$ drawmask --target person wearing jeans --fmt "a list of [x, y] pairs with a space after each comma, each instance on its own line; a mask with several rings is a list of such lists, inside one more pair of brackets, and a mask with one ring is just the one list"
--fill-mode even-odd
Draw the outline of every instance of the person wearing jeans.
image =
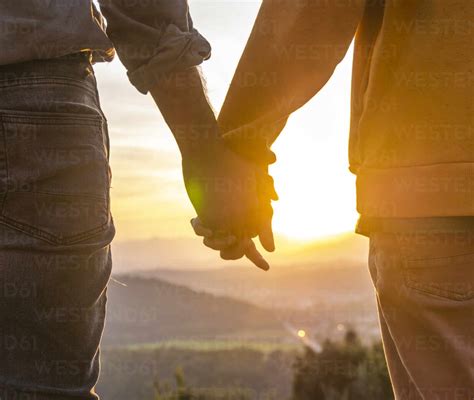
[[[356, 232], [370, 237], [370, 271], [376, 291], [381, 330], [389, 370], [397, 400], [470, 400], [474, 398], [474, 112], [474, 2], [461, 0], [363, 0], [328, 1], [264, 0], [218, 119], [221, 130], [227, 135], [265, 138], [272, 144], [284, 127], [290, 115], [305, 104], [323, 88], [350, 47], [354, 43], [349, 159], [350, 171], [356, 175], [357, 209], [360, 214]], [[311, 171], [302, 171], [302, 175], [310, 185]]]
[[[134, 2], [123, 0], [99, 0], [101, 10], [108, 23], [105, 34], [99, 13], [88, 0], [38, 2], [7, 0], [0, 3], [0, 64], [3, 71], [0, 93], [2, 129], [0, 165], [2, 202], [1, 314], [4, 343], [0, 348], [0, 385], [5, 400], [24, 394], [37, 399], [97, 398], [93, 391], [98, 371], [98, 352], [110, 263], [109, 244], [114, 234], [108, 204], [108, 141], [105, 120], [98, 105], [92, 71], [80, 52], [94, 62], [111, 60], [115, 49], [139, 92], [151, 94], [175, 136], [182, 155], [185, 186], [198, 215], [192, 222], [195, 232], [225, 259], [247, 257], [263, 270], [269, 267], [251, 240], [258, 236], [266, 250], [274, 251], [271, 201], [278, 199], [267, 167], [276, 160], [269, 148], [284, 127], [290, 114], [308, 102], [325, 85], [355, 38], [349, 153], [350, 169], [357, 177], [357, 208], [361, 216], [356, 231], [370, 238], [370, 272], [375, 286], [385, 352], [397, 400], [471, 400], [474, 396], [473, 372], [474, 248], [473, 34], [474, 2], [462, 0], [363, 0], [329, 1], [264, 0], [217, 122], [209, 105], [197, 66], [211, 55], [209, 43], [194, 29], [186, 0]], [[255, 77], [264, 84], [248, 84], [247, 76]], [[258, 79], [271, 72], [272, 80]]]
[[0, 320], [0, 399], [17, 399], [84, 398], [84, 391], [93, 387], [99, 375], [99, 357], [98, 346], [104, 325], [106, 301], [106, 287], [111, 271], [110, 243], [115, 233], [110, 211], [109, 189], [110, 183], [108, 140], [106, 121], [100, 109], [95, 79], [86, 53], [49, 60], [39, 60], [0, 67], [1, 202], [0, 231]]
[[[256, 163], [231, 150], [232, 146], [221, 137], [214, 114], [208, 102], [198, 65], [210, 57], [210, 45], [193, 26], [186, 0], [137, 2], [122, 0], [100, 0], [101, 10], [108, 23], [106, 31], [101, 16], [90, 0], [52, 0], [47, 2], [7, 0], [0, 3], [0, 199], [0, 400], [30, 399], [34, 400], [99, 399], [93, 389], [99, 376], [99, 347], [105, 319], [107, 285], [111, 272], [110, 244], [115, 232], [110, 210], [111, 173], [109, 166], [110, 147], [106, 118], [101, 110], [92, 63], [111, 60], [116, 49], [132, 83], [142, 93], [151, 93], [176, 138], [183, 160], [183, 173], [187, 191], [207, 230], [239, 233], [239, 248], [261, 268], [268, 269], [268, 265], [256, 249], [251, 239], [260, 230], [258, 218], [263, 203], [268, 211], [269, 202], [259, 195], [259, 188], [268, 187], [269, 177]], [[260, 143], [263, 156], [271, 152]], [[237, 241], [224, 238], [226, 244]]]

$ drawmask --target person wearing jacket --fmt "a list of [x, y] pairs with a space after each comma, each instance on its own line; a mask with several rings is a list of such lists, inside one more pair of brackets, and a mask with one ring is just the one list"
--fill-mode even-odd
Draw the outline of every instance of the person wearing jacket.
[[[459, 399], [468, 400], [474, 398], [474, 334], [472, 317], [474, 308], [474, 2], [462, 0], [383, 0], [312, 1], [264, 0], [218, 119], [222, 132], [239, 139], [239, 144], [245, 148], [245, 138], [260, 137], [272, 144], [283, 129], [290, 114], [308, 102], [326, 83], [354, 40], [354, 52], [349, 157], [350, 171], [356, 175], [357, 209], [360, 214], [356, 232], [370, 237], [369, 269], [375, 287], [383, 344], [396, 399], [450, 400]], [[273, 76], [272, 82], [248, 84], [248, 77]], [[303, 171], [309, 183], [312, 171]], [[212, 246], [222, 250], [225, 246]]]
[[[276, 160], [269, 148], [284, 127], [289, 115], [308, 101], [323, 87], [355, 38], [350, 154], [351, 171], [357, 175], [358, 209], [361, 215], [357, 231], [370, 237], [370, 270], [376, 289], [384, 347], [397, 399], [472, 399], [473, 355], [471, 320], [473, 305], [473, 196], [472, 81], [473, 5], [463, 0], [343, 0], [264, 0], [217, 123], [210, 108], [197, 66], [210, 56], [210, 46], [193, 26], [186, 0], [137, 2], [122, 0], [100, 0], [101, 11], [108, 24], [105, 32], [101, 16], [90, 1], [21, 2], [9, 0], [0, 3], [0, 117], [2, 121], [0, 234], [2, 239], [0, 313], [3, 338], [14, 338], [21, 346], [0, 346], [0, 396], [6, 400], [29, 396], [36, 399], [93, 399], [99, 368], [99, 346], [105, 314], [106, 290], [111, 268], [110, 243], [115, 233], [109, 207], [109, 144], [106, 121], [100, 107], [91, 62], [111, 60], [115, 49], [139, 92], [151, 93], [175, 136], [182, 154], [185, 184], [198, 215], [192, 225], [207, 246], [219, 250], [223, 258], [248, 257], [264, 270], [269, 268], [250, 240], [258, 235], [266, 250], [273, 250], [271, 201], [277, 198], [267, 166]], [[271, 85], [246, 86], [244, 76], [271, 72], [275, 78]]]

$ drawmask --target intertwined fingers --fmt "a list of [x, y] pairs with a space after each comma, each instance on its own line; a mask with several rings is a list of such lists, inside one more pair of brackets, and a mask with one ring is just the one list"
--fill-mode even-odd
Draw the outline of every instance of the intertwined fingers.
[[[214, 250], [220, 251], [221, 258], [225, 260], [236, 260], [245, 256], [246, 257], [259, 268], [265, 271], [268, 271], [270, 267], [268, 263], [257, 249], [251, 238], [243, 238], [239, 240], [234, 236], [229, 234], [214, 235], [213, 231], [203, 225], [199, 217], [191, 219], [191, 224], [196, 235], [204, 237], [203, 244]], [[272, 239], [273, 241], [273, 235], [271, 235]]]
[[211, 229], [205, 227], [202, 223], [198, 216], [195, 218], [191, 219], [190, 223], [194, 231], [197, 236], [205, 237], [209, 237], [212, 236], [213, 232]]
[[228, 248], [232, 246], [236, 243], [237, 240], [235, 236], [231, 235], [226, 235], [228, 236], [214, 237], [205, 237], [203, 241], [204, 245], [214, 250], [220, 251]]
[[204, 245], [214, 250], [218, 250], [218, 251], [226, 249], [233, 245], [237, 242], [237, 238], [233, 235], [225, 233], [216, 234], [215, 232], [208, 228], [203, 225], [199, 217], [195, 217], [190, 221], [194, 231], [197, 236], [204, 237], [203, 241]]
[[259, 240], [262, 246], [266, 251], [270, 252], [274, 252], [275, 250], [275, 244], [273, 231], [272, 226], [272, 222], [271, 218], [264, 221], [262, 221], [262, 226], [259, 232]]
[[243, 238], [234, 245], [220, 252], [221, 258], [225, 260], [234, 260], [239, 259], [245, 256], [247, 258], [259, 268], [267, 272], [270, 268], [270, 265], [268, 263], [257, 249], [254, 242], [249, 238]]
[[275, 249], [274, 237], [273, 233], [272, 224], [273, 213], [272, 202], [279, 199], [274, 186], [274, 180], [268, 173], [268, 168], [260, 168], [257, 173], [257, 186], [259, 201], [259, 230], [258, 234], [260, 242], [265, 250], [272, 253]]

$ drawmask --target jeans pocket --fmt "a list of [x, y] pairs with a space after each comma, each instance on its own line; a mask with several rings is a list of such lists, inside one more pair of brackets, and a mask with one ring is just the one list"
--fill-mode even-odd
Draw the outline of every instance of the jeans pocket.
[[474, 254], [463, 254], [436, 258], [422, 259], [407, 259], [404, 266], [404, 276], [406, 285], [415, 290], [425, 293], [452, 300], [462, 301], [469, 300], [474, 298]]
[[54, 244], [67, 244], [79, 242], [101, 232], [108, 227], [111, 222], [109, 203], [110, 172], [108, 160], [105, 126], [105, 122], [101, 116], [95, 113], [84, 114], [19, 112], [0, 112], [1, 123], [0, 164], [0, 194], [1, 208], [0, 219], [2, 223]]

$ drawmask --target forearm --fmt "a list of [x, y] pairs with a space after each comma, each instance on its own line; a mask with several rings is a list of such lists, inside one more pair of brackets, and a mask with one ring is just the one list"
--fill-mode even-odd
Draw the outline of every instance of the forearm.
[[203, 81], [198, 68], [193, 68], [181, 73], [168, 74], [157, 82], [150, 91], [165, 120], [173, 133], [182, 154], [182, 166], [184, 182], [188, 195], [198, 215], [205, 225], [212, 230], [240, 233], [245, 229], [255, 231], [255, 219], [257, 202], [255, 167], [232, 152], [225, 144], [220, 135], [215, 116], [207, 98]]
[[343, 5], [336, 2], [304, 2], [264, 0], [219, 116], [219, 122], [224, 132], [243, 129], [255, 135], [266, 135], [269, 142], [273, 141], [283, 127], [289, 115], [308, 101], [324, 86], [343, 57], [353, 38], [365, 5], [365, 0], [355, 0]]
[[206, 94], [203, 80], [198, 66], [183, 71], [166, 75], [149, 90], [174, 136], [183, 157], [196, 157], [200, 154], [204, 154], [214, 146], [219, 135], [215, 116]]

